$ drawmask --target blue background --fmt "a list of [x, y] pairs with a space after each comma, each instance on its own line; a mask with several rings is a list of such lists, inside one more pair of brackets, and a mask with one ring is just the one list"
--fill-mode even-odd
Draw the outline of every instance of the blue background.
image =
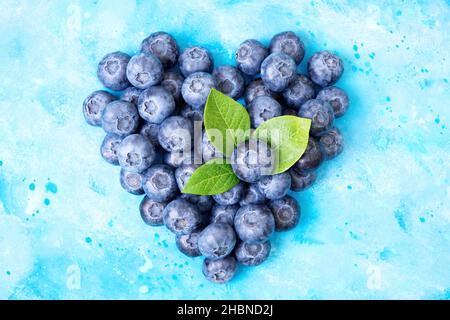
[[[304, 298], [313, 299], [336, 298], [433, 298], [450, 299], [449, 122], [450, 98], [450, 3], [445, 1], [197, 1], [21, 1], [1, 0], [0, 21], [0, 299], [135, 298], [139, 299], [216, 298]], [[99, 154], [99, 146], [104, 134], [100, 129], [88, 126], [82, 117], [81, 103], [90, 92], [101, 87], [95, 76], [96, 64], [105, 53], [118, 50], [134, 54], [142, 39], [153, 31], [166, 30], [176, 36], [181, 48], [199, 43], [211, 50], [217, 65], [233, 62], [234, 51], [243, 40], [254, 37], [267, 44], [273, 34], [292, 29], [305, 41], [308, 59], [316, 50], [331, 49], [345, 60], [345, 73], [339, 84], [350, 94], [351, 104], [348, 114], [335, 122], [344, 135], [346, 146], [343, 154], [321, 166], [315, 186], [296, 196], [302, 207], [302, 220], [297, 229], [273, 236], [273, 251], [267, 263], [255, 268], [241, 268], [232, 283], [222, 286], [208, 283], [200, 273], [202, 258], [188, 259], [176, 250], [173, 235], [163, 228], [152, 228], [143, 224], [138, 212], [139, 199], [123, 191], [119, 183], [119, 170], [103, 161]]]

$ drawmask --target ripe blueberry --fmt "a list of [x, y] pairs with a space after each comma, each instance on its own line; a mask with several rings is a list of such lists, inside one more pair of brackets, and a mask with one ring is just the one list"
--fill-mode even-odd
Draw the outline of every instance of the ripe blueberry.
[[322, 147], [326, 159], [328, 160], [333, 158], [340, 154], [343, 151], [344, 143], [342, 135], [338, 128], [334, 127], [328, 132], [321, 136], [319, 142]]
[[312, 81], [321, 86], [324, 87], [330, 86], [337, 82], [341, 76], [344, 70], [344, 66], [342, 61], [340, 58], [328, 51], [323, 51], [315, 53], [308, 62], [308, 72], [310, 77]]
[[190, 164], [194, 163], [194, 157], [193, 153], [189, 150], [185, 151], [181, 151], [165, 152], [164, 151], [163, 160], [164, 163], [173, 167], [176, 168], [182, 165], [183, 164]]
[[287, 106], [298, 110], [302, 104], [311, 99], [315, 98], [315, 92], [314, 83], [304, 75], [298, 74], [294, 79], [289, 85], [282, 93]]
[[161, 86], [155, 86], [147, 89], [143, 91], [139, 98], [138, 103], [138, 110], [141, 117], [148, 122], [160, 124], [161, 122], [172, 114], [175, 109], [175, 102], [171, 93], [167, 90]]
[[215, 148], [215, 147], [211, 142], [208, 137], [206, 131], [204, 131], [202, 137], [202, 153], [203, 161], [206, 162], [216, 158], [223, 158], [223, 154]]
[[126, 89], [130, 84], [127, 78], [126, 73], [127, 65], [130, 61], [130, 57], [128, 54], [121, 52], [115, 52], [107, 54], [103, 57], [98, 66], [97, 73], [98, 78], [104, 86], [112, 90], [116, 91], [120, 91]]
[[140, 195], [144, 194], [144, 192], [142, 186], [143, 175], [140, 173], [134, 172], [130, 172], [123, 169], [121, 169], [120, 176], [120, 182], [123, 189], [132, 194], [136, 195]]
[[115, 165], [119, 165], [119, 162], [117, 153], [117, 149], [120, 144], [122, 140], [123, 139], [119, 136], [115, 134], [107, 134], [104, 139], [101, 145], [100, 150], [101, 155], [105, 161], [106, 161], [111, 164]]
[[245, 93], [245, 100], [247, 105], [249, 105], [256, 97], [261, 96], [268, 96], [276, 100], [279, 96], [279, 94], [268, 89], [264, 84], [264, 83], [261, 78], [257, 78], [251, 82], [250, 83], [247, 87]]
[[266, 242], [274, 231], [275, 223], [274, 217], [270, 209], [265, 205], [250, 204], [240, 207], [236, 214], [234, 222], [236, 233], [242, 241], [253, 244]]
[[243, 242], [239, 242], [236, 247], [235, 251], [235, 255], [238, 262], [239, 263], [246, 266], [255, 266], [259, 265], [265, 261], [268, 257], [270, 253], [271, 247], [270, 241], [268, 240], [264, 242], [259, 244], [250, 244]]
[[192, 257], [202, 256], [198, 247], [198, 240], [200, 233], [198, 232], [193, 232], [188, 234], [178, 235], [176, 237], [176, 245], [180, 252], [181, 252], [187, 256]]
[[130, 134], [135, 132], [138, 128], [140, 122], [140, 118], [136, 107], [130, 102], [117, 100], [108, 104], [103, 111], [102, 118], [102, 126], [104, 130], [108, 133], [116, 134], [122, 136], [126, 136]]
[[234, 226], [234, 218], [236, 213], [239, 208], [239, 205], [235, 204], [236, 205], [221, 205], [217, 204], [212, 208], [211, 215], [211, 223], [226, 223], [232, 226]]
[[93, 126], [101, 126], [101, 121], [103, 110], [105, 109], [106, 105], [115, 100], [114, 96], [108, 92], [103, 90], [99, 90], [92, 93], [84, 100], [83, 105], [83, 114], [87, 123]]
[[323, 160], [323, 154], [319, 144], [317, 140], [313, 137], [309, 137], [307, 148], [299, 160], [295, 163], [294, 167], [298, 170], [309, 170], [317, 168], [321, 164]]
[[188, 154], [191, 149], [193, 140], [193, 125], [192, 121], [180, 116], [172, 116], [167, 118], [161, 123], [160, 128], [158, 135], [158, 140], [162, 148], [163, 148], [167, 151], [172, 152], [182, 151]]
[[288, 172], [284, 172], [279, 174], [269, 176], [265, 176], [260, 180], [257, 183], [259, 190], [264, 194], [266, 198], [272, 200], [281, 198], [285, 196], [289, 190], [291, 186], [291, 177]]
[[282, 108], [280, 104], [274, 99], [268, 96], [259, 96], [252, 101], [248, 107], [248, 110], [251, 122], [253, 128], [256, 128], [264, 122], [272, 118], [276, 117], [281, 116], [282, 112]]
[[139, 133], [144, 136], [148, 138], [155, 148], [159, 147], [158, 134], [160, 125], [158, 124], [146, 122], [141, 126]]
[[198, 167], [197, 165], [189, 164], [184, 164], [175, 169], [175, 177], [179, 190], [182, 192], [188, 181], [191, 176]]
[[140, 204], [140, 213], [143, 220], [147, 225], [154, 226], [160, 226], [164, 224], [163, 219], [163, 211], [167, 204], [166, 202], [159, 202], [152, 200], [146, 196], [145, 196]]
[[129, 81], [132, 85], [140, 89], [145, 89], [155, 85], [161, 82], [163, 78], [163, 74], [164, 70], [162, 65], [160, 61], [153, 54], [149, 53], [140, 53], [140, 54], [133, 56], [130, 60], [127, 66], [126, 74]]
[[253, 39], [250, 39], [245, 41], [241, 44], [236, 52], [236, 62], [239, 69], [244, 73], [248, 75], [255, 75], [259, 73], [261, 68], [261, 64], [263, 60], [267, 57], [268, 53], [267, 49], [258, 41]]
[[132, 134], [123, 139], [117, 149], [117, 152], [119, 163], [123, 169], [132, 172], [142, 172], [148, 168], [154, 163], [155, 157], [155, 148], [147, 138], [139, 134]]
[[167, 68], [173, 66], [177, 61], [179, 52], [177, 43], [175, 39], [169, 34], [165, 32], [155, 32], [143, 40], [141, 44], [141, 52], [150, 53], [156, 56], [161, 62], [163, 66]]
[[292, 57], [297, 65], [303, 60], [305, 53], [304, 44], [296, 34], [291, 31], [285, 31], [287, 32], [282, 32], [274, 36], [271, 41], [269, 47], [270, 53], [281, 52], [286, 54]]
[[289, 174], [291, 175], [291, 190], [297, 192], [302, 191], [310, 187], [315, 181], [317, 176], [315, 171], [310, 171], [298, 170], [294, 167], [293, 167], [289, 170]]
[[312, 135], [319, 136], [323, 134], [332, 128], [334, 117], [333, 109], [329, 103], [325, 101], [315, 99], [311, 99], [304, 103], [300, 108], [298, 114], [299, 117], [307, 118], [311, 119], [311, 126], [310, 131]]
[[215, 69], [212, 74], [217, 86], [217, 89], [221, 92], [236, 100], [241, 97], [244, 91], [244, 85], [245, 87], [244, 79], [240, 71], [236, 67], [225, 65], [226, 66], [221, 66]]
[[186, 77], [193, 73], [198, 72], [211, 72], [213, 68], [213, 59], [209, 52], [204, 48], [198, 46], [194, 46], [185, 49], [181, 54], [178, 59], [180, 71]]
[[213, 195], [213, 199], [219, 204], [224, 205], [230, 205], [237, 204], [241, 199], [244, 189], [244, 183], [241, 182], [239, 183], [229, 190], [223, 193], [215, 195]]
[[200, 234], [198, 241], [198, 245], [199, 249], [203, 256], [210, 259], [219, 259], [224, 257], [228, 255], [233, 250], [236, 243], [236, 235], [233, 227], [228, 224], [224, 223], [210, 223]]
[[161, 164], [157, 164], [152, 166], [144, 173], [143, 188], [147, 196], [154, 201], [163, 202], [169, 201], [177, 196], [178, 191], [173, 170], [170, 166]]
[[267, 200], [267, 199], [264, 195], [259, 189], [258, 185], [255, 183], [251, 183], [244, 192], [244, 194], [240, 202], [240, 206], [251, 204], [264, 204]]
[[221, 259], [214, 260], [205, 258], [202, 269], [203, 273], [207, 280], [216, 283], [222, 284], [227, 282], [231, 280], [234, 275], [236, 271], [237, 266], [236, 259], [232, 256], [228, 256]]
[[184, 81], [184, 77], [179, 73], [174, 71], [167, 71], [164, 75], [161, 85], [163, 87], [172, 94], [173, 98], [176, 103], [181, 103], [182, 101], [181, 89]]
[[296, 65], [294, 60], [289, 56], [281, 52], [280, 52], [270, 54], [262, 63], [261, 66], [261, 77], [263, 81], [265, 86], [269, 89], [276, 92], [280, 92], [287, 88], [290, 82], [295, 78], [296, 72]]
[[177, 235], [189, 234], [197, 230], [202, 226], [203, 218], [197, 207], [186, 200], [181, 198], [172, 201], [164, 208], [163, 217], [164, 223], [168, 229]]
[[300, 217], [300, 207], [298, 203], [295, 199], [288, 195], [280, 199], [271, 201], [268, 205], [272, 211], [275, 221], [275, 231], [284, 231], [289, 230], [293, 228], [298, 224]]
[[134, 104], [136, 106], [138, 105], [138, 101], [139, 97], [143, 90], [137, 88], [132, 86], [131, 86], [127, 88], [121, 93], [120, 98], [121, 100], [130, 102]]
[[347, 111], [349, 104], [349, 100], [347, 95], [344, 90], [337, 87], [329, 87], [321, 89], [318, 94], [316, 98], [323, 101], [327, 101], [332, 107], [336, 118], [341, 117]]
[[195, 108], [199, 108], [205, 105], [208, 96], [211, 88], [215, 88], [216, 85], [214, 79], [211, 74], [204, 72], [197, 72], [189, 75], [184, 81], [182, 87], [182, 95], [185, 101], [190, 105]]
[[203, 122], [204, 107], [196, 108], [191, 108], [193, 107], [189, 105], [185, 105], [185, 106], [181, 108], [180, 115], [192, 121], [192, 122], [196, 121]]
[[214, 204], [214, 201], [211, 196], [204, 196], [189, 194], [183, 194], [182, 193], [181, 198], [185, 199], [191, 203], [197, 206], [198, 210], [202, 213], [209, 213]]

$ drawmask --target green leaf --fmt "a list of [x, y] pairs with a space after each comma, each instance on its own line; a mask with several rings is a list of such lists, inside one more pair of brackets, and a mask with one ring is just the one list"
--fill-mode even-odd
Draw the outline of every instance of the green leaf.
[[213, 195], [222, 193], [227, 191], [240, 182], [239, 178], [234, 173], [230, 164], [226, 164], [223, 159], [212, 159], [198, 168], [191, 176], [182, 192], [197, 195]]
[[226, 156], [230, 156], [236, 145], [247, 138], [250, 127], [250, 119], [247, 110], [241, 105], [229, 97], [214, 89], [211, 89], [206, 104], [204, 114], [204, 124], [208, 138], [215, 147]]
[[279, 116], [271, 119], [263, 123], [257, 128], [253, 134], [254, 137], [261, 139], [269, 143], [277, 155], [278, 159], [278, 163], [274, 174], [282, 173], [287, 170], [298, 161], [306, 149], [308, 142], [311, 120], [294, 116]]

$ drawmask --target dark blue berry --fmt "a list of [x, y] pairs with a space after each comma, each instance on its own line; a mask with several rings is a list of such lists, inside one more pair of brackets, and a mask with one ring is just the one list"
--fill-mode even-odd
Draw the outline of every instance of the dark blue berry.
[[298, 170], [294, 167], [289, 170], [289, 174], [291, 175], [291, 187], [290, 189], [295, 192], [303, 191], [304, 190], [310, 187], [315, 181], [317, 176], [315, 171], [310, 171]]
[[144, 136], [148, 138], [155, 148], [159, 147], [158, 134], [160, 125], [158, 124], [146, 122], [141, 126], [139, 133]]
[[268, 205], [272, 211], [275, 221], [275, 231], [284, 231], [289, 230], [293, 228], [298, 224], [300, 217], [300, 207], [297, 201], [292, 197], [288, 195], [280, 199], [271, 201]]
[[138, 110], [141, 117], [145, 120], [151, 123], [155, 123], [160, 124], [161, 122], [172, 114], [176, 107], [175, 102], [171, 93], [161, 86], [155, 86], [147, 89], [143, 91], [139, 98], [138, 103]]
[[265, 176], [257, 182], [259, 190], [264, 194], [266, 198], [272, 200], [281, 198], [285, 196], [289, 190], [291, 186], [291, 177], [288, 172], [284, 172], [279, 174], [269, 176]]
[[236, 205], [221, 205], [217, 204], [212, 208], [211, 215], [211, 223], [226, 223], [230, 225], [234, 226], [234, 218], [236, 213], [239, 208], [239, 205], [235, 204]]
[[198, 241], [198, 245], [199, 249], [203, 256], [210, 259], [219, 259], [224, 257], [228, 255], [233, 250], [236, 243], [236, 235], [233, 227], [228, 224], [224, 223], [210, 223], [200, 234]]
[[214, 201], [211, 196], [204, 196], [189, 194], [182, 194], [181, 198], [188, 200], [190, 203], [195, 204], [201, 213], [209, 213], [214, 204]]
[[181, 54], [178, 61], [180, 70], [185, 77], [189, 76], [191, 74], [197, 72], [211, 72], [213, 68], [213, 59], [209, 52], [204, 48], [198, 46], [194, 46], [185, 49]]
[[98, 78], [104, 86], [112, 90], [116, 91], [120, 91], [126, 89], [130, 84], [127, 78], [126, 72], [127, 66], [130, 60], [130, 56], [128, 54], [121, 52], [115, 52], [107, 54], [103, 57], [98, 66], [97, 73]]
[[199, 108], [205, 105], [210, 91], [213, 88], [215, 88], [216, 84], [211, 74], [204, 72], [197, 72], [189, 75], [184, 81], [182, 87], [182, 95], [184, 100], [190, 105], [195, 108]]
[[338, 155], [343, 151], [344, 143], [342, 135], [339, 129], [335, 127], [320, 137], [319, 143], [322, 147], [325, 157], [328, 160], [332, 159]]
[[297, 65], [303, 60], [305, 53], [304, 43], [300, 39], [294, 32], [290, 31], [285, 31], [287, 32], [282, 32], [274, 36], [271, 41], [269, 47], [270, 53], [281, 52], [286, 54], [292, 57]]
[[137, 131], [140, 123], [140, 118], [137, 109], [133, 103], [124, 101], [117, 100], [108, 104], [103, 111], [102, 118], [102, 126], [104, 130], [108, 133], [116, 134], [122, 136], [126, 136]]
[[247, 109], [250, 117], [251, 123], [253, 128], [256, 128], [264, 122], [272, 118], [277, 117], [282, 115], [282, 107], [277, 101], [272, 98], [268, 96], [259, 96], [254, 99], [250, 104]]
[[275, 221], [271, 210], [265, 205], [252, 204], [243, 206], [237, 211], [234, 222], [236, 232], [238, 236], [242, 241], [253, 244], [266, 242], [274, 231]]
[[123, 139], [123, 140], [117, 148], [117, 152], [119, 163], [123, 169], [133, 172], [142, 172], [148, 168], [154, 163], [155, 157], [155, 149], [152, 143], [145, 136], [138, 134], [132, 134]]
[[117, 149], [120, 144], [122, 140], [122, 139], [119, 135], [113, 134], [107, 134], [104, 139], [101, 145], [100, 152], [104, 160], [111, 164], [115, 165], [119, 165], [119, 162], [117, 153]]
[[284, 100], [287, 106], [298, 110], [302, 104], [311, 99], [315, 98], [315, 90], [314, 83], [304, 75], [298, 74], [286, 89], [282, 92]]
[[143, 220], [147, 225], [154, 226], [160, 226], [164, 224], [163, 219], [163, 211], [167, 204], [166, 202], [159, 202], [152, 200], [146, 196], [145, 196], [140, 204], [140, 213]]
[[237, 204], [241, 199], [245, 187], [244, 183], [241, 182], [239, 183], [229, 190], [223, 193], [219, 194], [213, 196], [213, 198], [218, 204], [225, 205], [230, 205]]
[[114, 96], [108, 92], [103, 90], [99, 90], [92, 93], [84, 100], [83, 105], [83, 114], [87, 123], [93, 126], [101, 126], [102, 115], [104, 108], [105, 110], [106, 105], [115, 100]]
[[249, 105], [256, 97], [261, 96], [268, 96], [274, 99], [278, 99], [279, 97], [279, 93], [269, 90], [264, 84], [264, 83], [261, 78], [257, 78], [251, 82], [250, 83], [247, 87], [245, 93], [245, 100], [247, 105]]
[[344, 66], [342, 61], [340, 58], [328, 51], [323, 51], [315, 53], [308, 62], [308, 72], [310, 77], [312, 81], [321, 86], [324, 87], [330, 86], [337, 82], [341, 76], [344, 70]]
[[200, 233], [198, 232], [193, 232], [189, 234], [176, 235], [176, 245], [180, 252], [181, 252], [187, 256], [192, 257], [202, 256], [198, 247], [198, 240]]
[[311, 119], [311, 123], [310, 132], [312, 135], [319, 136], [323, 134], [332, 128], [334, 120], [334, 114], [333, 110], [331, 106], [328, 102], [320, 100], [315, 99], [311, 99], [304, 103], [300, 108], [298, 114], [299, 117], [307, 118]]
[[193, 139], [193, 125], [192, 121], [180, 116], [172, 116], [167, 118], [161, 123], [159, 132], [158, 136], [158, 140], [162, 148], [170, 152], [182, 151], [187, 153], [191, 150]]
[[212, 74], [217, 86], [217, 89], [221, 92], [236, 100], [240, 98], [243, 94], [245, 85], [243, 76], [240, 71], [236, 68], [232, 66], [224, 65], [226, 66], [221, 66], [215, 69]]
[[270, 253], [271, 247], [270, 241], [268, 240], [264, 242], [257, 244], [250, 244], [243, 242], [239, 242], [236, 247], [235, 252], [235, 256], [238, 262], [239, 263], [246, 266], [255, 266], [259, 265], [265, 261], [268, 257]]
[[284, 115], [297, 116], [298, 110], [293, 109], [289, 108], [284, 108], [282, 112], [282, 115]]
[[166, 68], [173, 66], [177, 61], [179, 52], [177, 43], [175, 39], [169, 34], [165, 32], [155, 32], [143, 40], [141, 44], [141, 52], [150, 53], [156, 56]]
[[140, 195], [144, 194], [144, 192], [142, 187], [143, 175], [140, 173], [134, 172], [130, 172], [123, 169], [121, 169], [120, 176], [120, 182], [122, 187], [128, 192], [135, 195]]
[[189, 105], [185, 105], [185, 106], [181, 108], [180, 115], [194, 122], [194, 121], [203, 122], [204, 107], [196, 108], [191, 108], [193, 107]]
[[120, 98], [121, 100], [130, 102], [134, 104], [136, 106], [138, 105], [138, 101], [139, 97], [143, 90], [137, 88], [132, 86], [131, 86], [127, 88], [121, 93]]
[[264, 194], [260, 191], [258, 185], [255, 183], [251, 183], [244, 192], [244, 194], [240, 202], [240, 206], [251, 204], [264, 204], [267, 200], [267, 199]]
[[307, 148], [299, 160], [295, 163], [294, 167], [298, 170], [309, 170], [317, 168], [321, 164], [323, 160], [323, 153], [317, 140], [313, 137], [309, 137]]
[[130, 60], [127, 67], [127, 77], [130, 83], [134, 86], [140, 89], [145, 89], [155, 85], [161, 82], [163, 78], [164, 71], [163, 66], [157, 57], [152, 54], [148, 53], [140, 53], [140, 54], [133, 56]]
[[178, 192], [178, 188], [177, 187], [173, 169], [169, 165], [157, 164], [152, 166], [144, 173], [143, 188], [147, 196], [151, 199], [155, 201], [161, 202], [165, 202], [169, 201], [177, 196]]
[[203, 222], [203, 218], [200, 212], [196, 206], [188, 201], [184, 199], [179, 198], [172, 201], [164, 208], [163, 217], [164, 223], [168, 229], [177, 235], [188, 234], [192, 233], [200, 228]]
[[161, 85], [163, 87], [171, 93], [176, 103], [181, 103], [182, 101], [181, 89], [184, 81], [184, 77], [179, 73], [174, 71], [167, 71], [164, 75]]
[[224, 258], [215, 260], [205, 258], [202, 269], [203, 273], [207, 280], [215, 283], [222, 284], [230, 281], [233, 277], [236, 271], [237, 265], [236, 260], [233, 256], [229, 256]]
[[239, 69], [244, 73], [248, 75], [255, 75], [259, 73], [261, 68], [261, 64], [268, 54], [267, 50], [258, 40], [250, 39], [245, 41], [241, 44], [236, 52], [236, 62]]
[[332, 106], [334, 113], [335, 117], [338, 118], [344, 115], [348, 108], [349, 104], [349, 100], [347, 95], [344, 90], [337, 87], [328, 87], [323, 89], [317, 94], [317, 99], [328, 102]]
[[261, 64], [261, 77], [263, 81], [265, 86], [269, 89], [276, 92], [280, 92], [287, 88], [290, 83], [294, 80], [296, 73], [296, 65], [294, 60], [289, 56], [283, 53], [279, 52], [270, 54]]

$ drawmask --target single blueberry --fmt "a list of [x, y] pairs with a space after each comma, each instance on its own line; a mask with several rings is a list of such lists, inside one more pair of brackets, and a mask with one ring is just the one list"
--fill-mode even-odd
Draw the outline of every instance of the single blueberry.
[[161, 86], [171, 93], [176, 103], [181, 103], [182, 101], [181, 89], [184, 81], [184, 77], [178, 72], [172, 71], [167, 71], [164, 75], [163, 79], [161, 83]]
[[144, 136], [148, 138], [155, 148], [159, 147], [158, 134], [160, 125], [158, 124], [146, 122], [141, 126], [139, 133]]
[[298, 224], [300, 217], [300, 207], [297, 201], [292, 197], [288, 195], [280, 199], [271, 201], [268, 205], [272, 211], [275, 221], [275, 231], [284, 231], [289, 230], [293, 228]]
[[237, 204], [240, 200], [243, 194], [244, 188], [245, 187], [244, 183], [240, 182], [239, 183], [229, 190], [223, 193], [219, 194], [213, 195], [213, 199], [219, 204], [224, 205], [230, 205]]
[[243, 241], [251, 244], [264, 243], [271, 236], [274, 231], [275, 225], [274, 217], [270, 209], [265, 205], [252, 204], [240, 207], [236, 214], [234, 222], [236, 232], [239, 238]]
[[276, 165], [276, 155], [268, 145], [268, 144], [261, 140], [250, 139], [246, 141], [241, 142], [233, 152], [231, 158], [231, 162], [234, 173], [238, 176], [239, 179], [250, 183], [255, 182], [262, 178], [263, 176], [272, 174], [273, 171]]
[[250, 104], [247, 109], [250, 117], [251, 123], [253, 128], [256, 128], [264, 122], [272, 118], [277, 117], [282, 115], [282, 108], [280, 104], [274, 99], [268, 96], [259, 96], [254, 99]]
[[204, 123], [203, 122], [204, 107], [196, 108], [192, 108], [192, 106], [188, 105], [186, 105], [180, 109], [180, 115], [192, 121], [192, 122], [196, 121]]
[[107, 134], [104, 139], [101, 145], [100, 152], [104, 160], [111, 164], [115, 165], [119, 165], [119, 162], [117, 153], [117, 149], [121, 142], [122, 142], [122, 138], [118, 135], [114, 134]]
[[271, 53], [281, 52], [286, 54], [292, 57], [297, 65], [303, 60], [305, 53], [304, 43], [300, 39], [293, 31], [289, 31], [279, 33], [273, 37], [270, 43], [269, 49]]
[[169, 165], [157, 164], [152, 166], [144, 173], [143, 188], [147, 196], [154, 201], [163, 202], [169, 201], [177, 196], [178, 192], [178, 188], [177, 187], [173, 169]]
[[116, 134], [122, 136], [126, 136], [132, 133], [136, 132], [140, 123], [140, 118], [137, 109], [133, 103], [124, 101], [117, 100], [108, 104], [103, 111], [102, 118], [102, 126], [104, 130], [108, 133]]
[[123, 169], [132, 172], [142, 172], [148, 168], [154, 163], [155, 159], [155, 149], [152, 143], [145, 136], [138, 134], [132, 134], [123, 139], [123, 140], [117, 148], [117, 152], [119, 163]]
[[335, 127], [320, 137], [319, 143], [321, 145], [326, 159], [329, 160], [335, 157], [340, 154], [343, 150], [344, 146], [343, 136], [338, 128]]
[[178, 57], [179, 52], [177, 43], [175, 39], [169, 34], [165, 32], [156, 32], [153, 33], [142, 41], [140, 50], [144, 53], [150, 53], [156, 56], [161, 62], [163, 66], [167, 68], [172, 66], [176, 64]]
[[245, 242], [239, 242], [236, 247], [235, 251], [235, 255], [238, 262], [239, 263], [246, 266], [255, 266], [259, 265], [265, 261], [268, 257], [270, 253], [271, 247], [270, 241], [268, 240], [264, 242], [257, 244], [249, 244]]
[[289, 85], [282, 93], [284, 100], [287, 106], [298, 110], [302, 104], [311, 99], [315, 98], [315, 88], [314, 84], [310, 79], [303, 75], [299, 74], [294, 79]]
[[212, 74], [218, 89], [221, 92], [236, 100], [240, 98], [244, 91], [245, 86], [245, 82], [243, 77], [241, 73], [236, 67], [225, 65], [226, 66], [221, 66], [215, 69]]
[[241, 44], [236, 52], [236, 63], [239, 69], [244, 73], [248, 75], [255, 75], [259, 73], [261, 68], [261, 64], [268, 54], [267, 50], [258, 40], [250, 39], [245, 41]]
[[265, 176], [257, 182], [259, 190], [264, 194], [266, 198], [272, 200], [281, 198], [285, 196], [289, 190], [291, 186], [291, 177], [288, 172], [284, 172], [279, 174], [269, 176]]
[[131, 86], [127, 88], [121, 93], [120, 98], [121, 100], [130, 102], [134, 104], [136, 106], [138, 105], [138, 101], [139, 97], [143, 90], [137, 88], [132, 86]]
[[182, 151], [187, 153], [191, 150], [193, 142], [193, 125], [192, 121], [180, 116], [172, 116], [165, 119], [161, 124], [158, 136], [159, 143], [165, 150], [171, 152]]
[[309, 171], [299, 170], [294, 167], [293, 167], [289, 170], [289, 174], [291, 175], [291, 187], [290, 189], [295, 192], [303, 191], [304, 190], [310, 187], [315, 181], [317, 177], [315, 171]]
[[199, 229], [203, 222], [203, 218], [200, 212], [196, 206], [188, 201], [179, 197], [178, 199], [171, 201], [165, 208], [163, 213], [163, 217], [164, 223], [169, 230], [178, 235], [189, 234]]
[[349, 99], [345, 91], [337, 87], [329, 87], [321, 89], [317, 95], [316, 99], [328, 102], [332, 106], [334, 113], [335, 117], [338, 118], [344, 115], [348, 108], [349, 104]]
[[107, 54], [103, 57], [98, 66], [97, 73], [98, 78], [104, 86], [112, 90], [116, 91], [120, 91], [126, 89], [130, 84], [127, 78], [126, 73], [127, 65], [130, 61], [130, 57], [128, 54], [121, 52], [115, 52]]
[[202, 256], [198, 247], [198, 240], [200, 233], [198, 232], [193, 232], [188, 234], [178, 235], [176, 237], [176, 245], [180, 252], [181, 252], [187, 256], [192, 257]]
[[256, 183], [252, 183], [247, 187], [241, 200], [240, 203], [241, 206], [251, 204], [264, 204], [267, 200], [267, 199], [264, 194], [260, 191], [258, 186]]
[[264, 83], [261, 78], [257, 78], [252, 81], [247, 87], [245, 93], [245, 100], [247, 105], [249, 105], [256, 97], [261, 96], [268, 96], [274, 99], [278, 99], [279, 97], [279, 93], [275, 92], [272, 91], [265, 86]]
[[299, 117], [307, 118], [311, 119], [311, 123], [310, 132], [312, 135], [319, 136], [323, 134], [332, 128], [334, 120], [334, 114], [333, 110], [331, 106], [328, 102], [320, 100], [315, 99], [311, 99], [304, 103], [300, 108], [298, 114]]
[[198, 247], [203, 256], [209, 259], [219, 259], [224, 257], [231, 253], [236, 243], [236, 235], [234, 230], [232, 226], [228, 224], [224, 223], [210, 223], [200, 234], [198, 241]]
[[215, 148], [215, 147], [211, 142], [207, 135], [206, 131], [204, 131], [202, 137], [202, 153], [203, 161], [206, 162], [216, 158], [223, 158], [223, 154]]
[[144, 194], [143, 188], [142, 187], [143, 175], [140, 173], [134, 172], [130, 172], [123, 169], [121, 169], [120, 176], [120, 182], [123, 189], [132, 194], [136, 195], [140, 195]]
[[160, 124], [161, 122], [172, 114], [176, 106], [173, 97], [169, 91], [160, 86], [155, 86], [147, 89], [143, 91], [139, 98], [138, 103], [138, 110], [141, 117], [148, 122]]
[[126, 74], [129, 81], [132, 85], [140, 89], [145, 89], [155, 85], [161, 82], [163, 78], [164, 71], [163, 66], [157, 57], [152, 54], [148, 53], [140, 53], [140, 54], [133, 56], [130, 60], [127, 66]]
[[203, 196], [191, 194], [183, 194], [182, 193], [181, 198], [185, 199], [191, 203], [197, 206], [197, 207], [201, 213], [209, 213], [214, 204], [214, 201], [211, 196]]
[[83, 114], [87, 123], [93, 126], [101, 126], [101, 122], [103, 110], [105, 109], [106, 105], [115, 100], [114, 96], [108, 92], [103, 90], [99, 90], [92, 93], [84, 100], [83, 105]]
[[315, 138], [309, 137], [308, 143], [307, 147], [305, 151], [298, 161], [293, 166], [298, 170], [306, 171], [317, 168], [322, 162], [324, 157], [322, 151], [318, 142]]
[[293, 59], [289, 56], [283, 53], [279, 52], [270, 54], [261, 64], [261, 77], [263, 81], [265, 86], [269, 89], [276, 92], [280, 92], [287, 88], [290, 83], [294, 80], [296, 73], [296, 65]]
[[223, 205], [215, 204], [211, 211], [211, 223], [226, 223], [232, 226], [234, 226], [234, 218], [236, 213], [239, 208], [239, 204], [231, 205]]
[[185, 101], [194, 108], [199, 108], [205, 105], [211, 88], [215, 88], [216, 85], [214, 79], [211, 74], [203, 72], [196, 72], [188, 76], [184, 81], [182, 87], [182, 95]]
[[154, 226], [160, 226], [164, 224], [163, 219], [163, 211], [167, 204], [166, 202], [159, 202], [152, 200], [146, 196], [145, 196], [140, 204], [140, 213], [143, 220], [147, 225]]
[[179, 190], [182, 192], [192, 174], [193, 174], [198, 167], [197, 165], [189, 164], [184, 164], [175, 169], [175, 177]]
[[317, 84], [323, 87], [331, 86], [338, 81], [342, 74], [344, 70], [344, 66], [342, 61], [340, 58], [328, 51], [321, 51], [316, 53], [312, 56], [308, 62], [308, 72], [311, 80]]
[[203, 263], [202, 271], [207, 280], [216, 283], [222, 284], [227, 282], [231, 280], [234, 275], [236, 271], [237, 265], [236, 260], [233, 256], [229, 256], [224, 258], [216, 260], [208, 259], [206, 257]]
[[192, 46], [194, 47], [189, 47], [184, 50], [179, 57], [178, 61], [180, 70], [182, 74], [186, 77], [193, 73], [200, 72], [211, 72], [213, 68], [213, 59], [209, 52], [204, 48], [197, 46]]

